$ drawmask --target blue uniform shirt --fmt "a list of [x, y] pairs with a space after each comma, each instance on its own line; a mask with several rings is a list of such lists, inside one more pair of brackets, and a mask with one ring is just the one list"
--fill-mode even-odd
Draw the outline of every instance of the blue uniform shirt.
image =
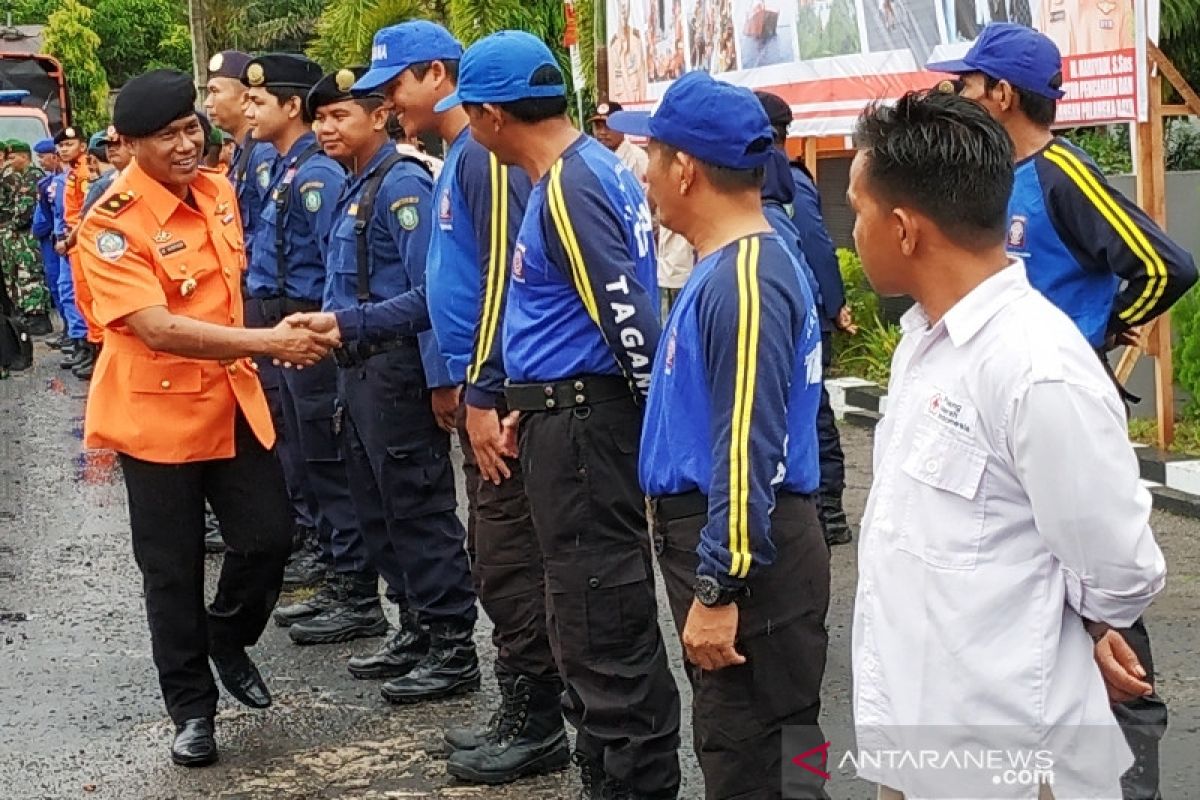
[[438, 223], [432, 227], [428, 265], [428, 303], [432, 325], [452, 381], [465, 384], [465, 402], [478, 407], [494, 407], [503, 390], [505, 375], [502, 360], [502, 330], [512, 246], [521, 224], [531, 186], [528, 176], [519, 168], [502, 165], [464, 129], [450, 145], [434, 192]]
[[[254, 140], [248, 133], [243, 142], [236, 145], [227, 175], [234, 187], [244, 231], [244, 241], [250, 243], [261, 216], [263, 203], [271, 184], [271, 171], [278, 154], [272, 144]], [[246, 161], [241, 163], [244, 154]]]
[[31, 233], [40, 240], [45, 240], [51, 238], [54, 232], [54, 204], [51, 195], [51, 184], [54, 180], [57, 173], [51, 173], [38, 180], [37, 187], [37, 201], [31, 226]]
[[504, 330], [504, 365], [510, 381], [517, 383], [552, 381], [587, 375], [624, 375], [644, 395], [649, 385], [650, 363], [659, 338], [657, 280], [650, 214], [638, 181], [610, 150], [582, 134], [532, 189], [513, 256]]
[[821, 379], [821, 334], [812, 295], [801, 268], [776, 234], [755, 234], [738, 240], [699, 261], [672, 309], [655, 360], [641, 441], [639, 471], [642, 487], [651, 498], [700, 490], [708, 499], [708, 519], [700, 537], [698, 574], [709, 575], [735, 588], [757, 569], [771, 564], [775, 557], [769, 520], [777, 492], [812, 493], [818, 488], [819, 470], [816, 418]]
[[1009, 203], [1008, 252], [1024, 259], [1029, 282], [1073, 320], [1092, 347], [1101, 348], [1108, 334], [1147, 322], [1169, 308], [1197, 280], [1193, 258], [1175, 243], [1138, 207], [1110, 186], [1088, 155], [1064, 140], [1056, 139], [1048, 147], [1016, 164], [1014, 187]]
[[369, 297], [365, 303], [358, 300], [358, 246], [355, 224], [361, 198], [369, 178], [376, 174], [388, 157], [396, 152], [390, 141], [379, 150], [361, 174], [352, 176], [336, 206], [326, 262], [328, 274], [323, 308], [336, 314], [343, 342], [382, 340], [403, 336], [418, 336], [428, 386], [436, 387], [453, 385], [430, 325], [425, 293], [425, 274], [432, 217], [432, 179], [421, 166], [405, 160], [392, 167], [384, 177], [374, 201], [370, 222], [365, 233], [368, 242]]
[[65, 192], [67, 176], [65, 171], [54, 175], [50, 189], [53, 205], [53, 234], [57, 237], [64, 237], [67, 232], [67, 226], [65, 220]]
[[120, 173], [116, 169], [112, 169], [105, 172], [98, 178], [90, 183], [84, 199], [83, 211], [84, 215], [103, 195], [112, 184]]
[[829, 321], [835, 319], [845, 303], [845, 292], [835, 248], [822, 217], [819, 193], [811, 178], [803, 169], [793, 166], [790, 170], [795, 190], [791, 206], [791, 219], [800, 237], [800, 245], [810, 269], [817, 283], [819, 292], [819, 311], [824, 317], [823, 328], [830, 328]]
[[[321, 304], [325, 280], [325, 253], [335, 207], [346, 181], [345, 173], [339, 165], [321, 152], [312, 155], [297, 169], [296, 164], [301, 154], [316, 143], [315, 135], [309, 131], [297, 140], [286, 155], [277, 159], [271, 173], [270, 192], [264, 201], [250, 254], [246, 285], [249, 295], [256, 298], [283, 297]], [[277, 218], [276, 199], [286, 191], [289, 195], [286, 219], [282, 220], [285, 263], [284, 290], [280, 292], [277, 281], [276, 232]]]

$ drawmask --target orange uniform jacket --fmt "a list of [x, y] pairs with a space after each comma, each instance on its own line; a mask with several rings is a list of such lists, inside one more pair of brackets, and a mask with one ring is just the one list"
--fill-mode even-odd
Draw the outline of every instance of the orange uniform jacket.
[[92, 291], [94, 313], [106, 336], [90, 387], [85, 424], [86, 446], [112, 449], [143, 460], [159, 463], [179, 463], [233, 457], [235, 414], [239, 407], [262, 445], [270, 449], [276, 437], [261, 384], [249, 358], [227, 363], [186, 358], [151, 350], [122, 322], [128, 314], [154, 306], [165, 306], [174, 314], [231, 327], [243, 326], [241, 276], [245, 266], [242, 231], [233, 188], [225, 177], [204, 169], [190, 186], [196, 209], [186, 204], [134, 164], [116, 179], [110, 192], [85, 218], [79, 239], [80, 261]]
[[[90, 181], [90, 175], [86, 158], [82, 157], [73, 165], [69, 165], [64, 194], [64, 219], [68, 230], [73, 230], [80, 224], [84, 202]], [[67, 254], [75, 290], [76, 304], [88, 328], [87, 338], [91, 343], [101, 342], [101, 326], [97, 323], [92, 308], [92, 294], [80, 264], [78, 245]]]

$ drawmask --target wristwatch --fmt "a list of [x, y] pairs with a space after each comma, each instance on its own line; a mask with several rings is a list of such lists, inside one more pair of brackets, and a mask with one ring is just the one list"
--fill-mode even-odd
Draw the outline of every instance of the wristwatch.
[[707, 575], [701, 575], [696, 578], [694, 585], [694, 595], [697, 601], [706, 607], [718, 607], [730, 604], [745, 594], [745, 588], [734, 589], [722, 586], [715, 578]]

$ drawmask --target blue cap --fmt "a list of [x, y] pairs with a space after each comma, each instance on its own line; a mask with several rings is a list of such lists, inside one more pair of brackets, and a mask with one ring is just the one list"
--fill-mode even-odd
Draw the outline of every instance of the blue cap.
[[32, 148], [35, 153], [40, 155], [56, 153], [56, 148], [53, 139], [47, 138], [38, 141]]
[[607, 126], [619, 132], [651, 137], [711, 165], [739, 170], [753, 169], [766, 163], [773, 148], [773, 129], [760, 101], [749, 89], [716, 80], [703, 70], [684, 74], [669, 87], [657, 107], [651, 112], [620, 111], [609, 116]]
[[[550, 50], [540, 39], [524, 31], [506, 30], [487, 36], [469, 47], [461, 60], [456, 92], [439, 102], [434, 109], [440, 113], [463, 103], [503, 103], [534, 98], [562, 97], [566, 95], [566, 86], [559, 64]], [[557, 74], [555, 82], [533, 81], [536, 72], [546, 66], [553, 67]]]
[[436, 60], [445, 61], [460, 60], [463, 56], [463, 46], [442, 26], [425, 20], [416, 20], [380, 29], [373, 38], [370, 68], [353, 86], [351, 92], [358, 93], [370, 92], [386, 84], [414, 64]]
[[925, 68], [930, 71], [957, 74], [980, 72], [995, 79], [1004, 80], [1016, 87], [1053, 100], [1061, 99], [1065, 94], [1060, 88], [1062, 77], [1061, 55], [1055, 43], [1042, 33], [1017, 23], [988, 23], [965, 56], [959, 60], [926, 63]]

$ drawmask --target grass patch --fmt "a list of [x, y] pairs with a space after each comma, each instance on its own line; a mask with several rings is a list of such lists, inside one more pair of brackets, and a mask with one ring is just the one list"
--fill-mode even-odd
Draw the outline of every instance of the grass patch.
[[[1175, 422], [1175, 440], [1169, 450], [1176, 453], [1200, 456], [1200, 421], [1186, 419]], [[1130, 419], [1128, 425], [1130, 439], [1136, 442], [1153, 446], [1157, 446], [1158, 427], [1156, 419]]]

